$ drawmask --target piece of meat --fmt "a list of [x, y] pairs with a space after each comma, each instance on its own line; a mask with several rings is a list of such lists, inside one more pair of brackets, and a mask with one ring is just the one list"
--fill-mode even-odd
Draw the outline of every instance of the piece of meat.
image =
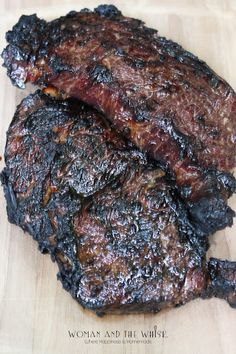
[[58, 102], [39, 91], [25, 98], [18, 108], [8, 131], [5, 155], [6, 166], [1, 176], [7, 202], [7, 209], [9, 220], [31, 234], [37, 241], [42, 252], [49, 252], [59, 267], [58, 277], [63, 285], [81, 305], [95, 311], [100, 315], [106, 313], [156, 312], [166, 307], [171, 307], [183, 304], [197, 297], [210, 297], [214, 296], [226, 299], [232, 306], [236, 306], [236, 263], [212, 259], [206, 262], [207, 238], [200, 238], [188, 218], [184, 204], [176, 199], [176, 195], [171, 185], [167, 183], [163, 170], [146, 161], [145, 156], [112, 131], [100, 114], [83, 104], [72, 100]]
[[72, 11], [66, 16], [48, 23], [34, 15], [21, 17], [18, 23], [7, 33], [6, 38], [9, 44], [3, 52], [2, 56], [10, 78], [14, 84], [23, 89], [27, 80], [43, 87], [53, 85], [66, 97], [76, 97], [93, 106], [105, 114], [115, 127], [138, 147], [163, 164], [177, 184], [180, 196], [187, 201], [190, 212], [198, 225], [202, 225], [202, 231], [208, 234], [232, 224], [233, 212], [226, 204], [228, 198], [236, 189], [236, 181], [230, 173], [235, 165], [236, 139], [236, 95], [232, 88], [202, 61], [175, 43], [159, 36], [156, 30], [145, 27], [141, 21], [122, 16], [120, 11], [111, 5], [101, 5], [93, 12], [85, 9], [80, 12]]

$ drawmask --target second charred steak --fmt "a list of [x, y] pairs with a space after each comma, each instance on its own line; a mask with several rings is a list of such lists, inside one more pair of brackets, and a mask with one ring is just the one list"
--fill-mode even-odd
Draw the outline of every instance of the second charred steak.
[[71, 12], [66, 16], [48, 23], [34, 15], [21, 17], [18, 23], [8, 32], [6, 37], [9, 44], [3, 53], [4, 62], [13, 83], [22, 88], [27, 81], [44, 86], [53, 85], [68, 97], [77, 97], [102, 111], [118, 130], [131, 139], [136, 146], [145, 151], [153, 158], [161, 162], [168, 170], [176, 181], [180, 195], [187, 201], [191, 215], [206, 234], [232, 224], [233, 213], [225, 204], [227, 199], [236, 188], [235, 179], [229, 173], [235, 165], [236, 139], [236, 95], [232, 88], [202, 61], [175, 43], [159, 36], [156, 30], [145, 27], [141, 21], [125, 17], [113, 6], [103, 5], [92, 11]]
[[23, 100], [19, 106], [8, 131], [5, 155], [6, 166], [1, 176], [7, 202], [8, 219], [28, 232], [38, 241], [41, 251], [48, 251], [59, 266], [59, 277], [64, 287], [85, 307], [94, 310], [99, 314], [108, 313], [145, 312], [159, 311], [163, 308], [180, 305], [197, 297], [208, 297], [215, 296], [226, 299], [232, 306], [236, 306], [236, 263], [212, 259], [206, 262], [207, 239], [198, 236], [188, 219], [184, 206], [174, 198], [171, 186], [167, 184], [162, 170], [147, 163], [145, 157], [113, 132], [98, 113], [78, 102], [71, 101], [59, 102], [37, 92]]

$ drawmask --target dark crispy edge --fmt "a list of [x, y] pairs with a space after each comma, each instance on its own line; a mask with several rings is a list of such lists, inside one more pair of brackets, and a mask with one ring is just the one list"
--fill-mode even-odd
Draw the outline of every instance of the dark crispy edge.
[[236, 262], [225, 260], [221, 260], [214, 258], [210, 258], [208, 265], [208, 282], [206, 290], [203, 293], [201, 297], [205, 299], [206, 298], [210, 298], [214, 297], [226, 300], [232, 308], [236, 308]]

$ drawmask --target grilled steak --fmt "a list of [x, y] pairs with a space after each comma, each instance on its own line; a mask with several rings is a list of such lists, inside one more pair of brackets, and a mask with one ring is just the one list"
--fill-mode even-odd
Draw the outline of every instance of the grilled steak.
[[7, 33], [6, 38], [9, 43], [2, 55], [12, 82], [23, 89], [27, 80], [43, 87], [53, 85], [66, 97], [76, 97], [100, 110], [111, 121], [115, 128], [131, 140], [137, 147], [146, 152], [154, 159], [162, 163], [176, 181], [180, 195], [187, 201], [189, 210], [198, 225], [202, 225], [202, 231], [208, 234], [232, 224], [233, 212], [226, 204], [228, 197], [236, 190], [236, 181], [230, 173], [235, 164], [236, 140], [236, 95], [232, 88], [203, 62], [177, 44], [158, 35], [157, 31], [146, 27], [141, 21], [122, 16], [121, 12], [112, 5], [101, 5], [93, 12], [85, 9], [80, 12], [71, 12], [66, 16], [48, 23], [34, 15], [21, 17], [18, 23]]
[[112, 131], [100, 114], [81, 103], [72, 100], [60, 101], [50, 98], [39, 91], [25, 98], [18, 108], [8, 131], [5, 155], [6, 166], [1, 176], [7, 202], [7, 208], [9, 220], [31, 234], [37, 241], [42, 252], [49, 252], [60, 268], [58, 276], [66, 290], [85, 307], [96, 311], [98, 313], [157, 312], [163, 308], [180, 305], [197, 297], [208, 297], [215, 296], [226, 299], [232, 306], [236, 306], [236, 263], [211, 259], [208, 263], [205, 256], [208, 245], [207, 238], [199, 236], [189, 220], [184, 205], [176, 199], [172, 186], [166, 183], [165, 172], [147, 160], [144, 155]]

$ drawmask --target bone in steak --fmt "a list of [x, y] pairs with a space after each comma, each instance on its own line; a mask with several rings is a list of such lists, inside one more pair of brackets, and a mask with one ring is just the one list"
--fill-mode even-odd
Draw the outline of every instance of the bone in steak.
[[208, 234], [232, 224], [233, 212], [226, 204], [228, 198], [236, 188], [235, 178], [229, 173], [235, 165], [236, 139], [236, 95], [232, 88], [203, 62], [177, 44], [158, 35], [157, 31], [146, 27], [141, 21], [123, 16], [119, 10], [111, 5], [101, 5], [93, 12], [85, 9], [80, 12], [71, 12], [66, 16], [48, 23], [34, 15], [21, 17], [18, 23], [7, 33], [6, 38], [9, 43], [2, 55], [12, 82], [20, 88], [24, 88], [25, 82], [30, 81], [43, 87], [52, 85], [67, 97], [76, 97], [100, 110], [112, 124], [138, 147], [163, 164], [175, 180], [181, 196], [187, 201], [190, 213], [197, 224], [202, 226], [202, 231]]
[[199, 238], [189, 220], [184, 205], [177, 200], [171, 186], [167, 184], [164, 171], [147, 162], [145, 156], [113, 132], [101, 115], [81, 103], [70, 100], [59, 102], [38, 91], [24, 99], [18, 108], [8, 131], [5, 155], [6, 166], [1, 175], [5, 193], [9, 220], [28, 232], [38, 241], [41, 251], [49, 252], [53, 260], [57, 261], [59, 268], [58, 276], [63, 285], [81, 305], [100, 313], [157, 312], [163, 308], [180, 305], [198, 297], [210, 297], [214, 296], [226, 299], [232, 306], [236, 306], [236, 263], [214, 259], [206, 262], [207, 238]]

